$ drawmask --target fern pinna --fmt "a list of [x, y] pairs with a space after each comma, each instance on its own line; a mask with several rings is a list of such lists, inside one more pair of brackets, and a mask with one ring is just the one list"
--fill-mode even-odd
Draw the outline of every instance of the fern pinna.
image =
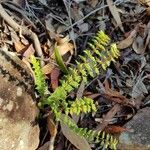
[[[35, 82], [40, 95], [41, 95], [42, 99], [39, 104], [40, 107], [43, 107], [45, 105], [49, 105], [55, 115], [57, 121], [59, 121], [63, 122], [61, 116], [63, 112], [67, 115], [71, 114], [72, 115], [74, 113], [78, 115], [82, 112], [87, 113], [91, 111], [96, 111], [96, 107], [92, 99], [84, 97], [80, 99], [76, 99], [74, 102], [70, 101], [66, 100], [66, 99], [70, 92], [76, 88], [80, 85], [81, 81], [88, 82], [89, 78], [94, 78], [95, 76], [100, 74], [100, 70], [102, 69], [106, 70], [107, 67], [119, 57], [119, 51], [117, 48], [116, 44], [110, 44], [110, 39], [103, 31], [99, 31], [97, 34], [88, 45], [90, 45], [88, 49], [84, 50], [84, 56], [80, 56], [80, 61], [76, 61], [76, 68], [69, 68], [69, 72], [64, 78], [61, 82], [61, 84], [51, 95], [46, 98], [45, 99], [45, 95], [43, 99], [44, 92], [48, 89], [47, 86], [43, 80], [44, 74], [42, 77], [42, 72], [39, 64], [33, 56], [32, 59], [31, 59], [36, 78]], [[64, 121], [70, 128], [78, 134], [83, 136], [88, 139], [100, 142], [100, 146], [108, 147], [112, 149], [116, 149], [116, 143], [117, 143], [116, 139], [109, 135], [104, 132], [97, 132], [90, 130], [79, 128], [72, 123], [68, 118], [67, 121]]]

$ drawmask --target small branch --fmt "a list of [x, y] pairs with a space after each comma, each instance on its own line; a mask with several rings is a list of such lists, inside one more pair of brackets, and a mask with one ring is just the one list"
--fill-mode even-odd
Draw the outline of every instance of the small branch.
[[75, 51], [75, 56], [77, 56], [77, 49], [76, 42], [74, 38], [75, 36], [74, 29], [72, 25], [72, 22], [70, 10], [71, 6], [71, 2], [69, 0], [68, 5], [66, 1], [67, 0], [63, 0], [64, 4], [66, 8], [66, 12], [67, 11], [70, 24], [72, 33], [73, 35], [73, 40], [72, 38], [73, 42]]

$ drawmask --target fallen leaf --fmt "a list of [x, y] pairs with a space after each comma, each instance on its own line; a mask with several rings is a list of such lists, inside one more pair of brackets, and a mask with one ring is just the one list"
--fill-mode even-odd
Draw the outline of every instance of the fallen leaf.
[[25, 49], [26, 46], [20, 41], [20, 39], [16, 33], [16, 32], [11, 29], [10, 28], [11, 34], [11, 38], [13, 42], [16, 52], [20, 53], [23, 49]]
[[49, 63], [44, 66], [42, 68], [43, 73], [46, 74], [46, 75], [51, 73], [54, 68], [54, 64], [53, 63]]
[[60, 72], [61, 71], [57, 68], [54, 68], [51, 72], [50, 76], [51, 78], [51, 83], [53, 91], [58, 87], [59, 77], [58, 79]]
[[[70, 41], [68, 36], [64, 37], [66, 38], [58, 38], [56, 42], [56, 45], [59, 50], [60, 55], [62, 56], [66, 54], [68, 52], [70, 52], [71, 55], [73, 55], [73, 51], [74, 47], [72, 43], [68, 42]], [[55, 58], [55, 55], [53, 51], [53, 55], [52, 53], [51, 58]]]
[[53, 39], [57, 40], [59, 37], [59, 36], [55, 31], [55, 29], [53, 25], [52, 24], [53, 19], [52, 18], [50, 15], [51, 14], [47, 15], [47, 16], [45, 20], [45, 25], [49, 35], [51, 39]]
[[145, 51], [149, 43], [150, 39], [150, 22], [146, 25], [148, 26], [141, 26], [141, 31], [140, 29], [140, 25], [139, 28], [139, 33], [137, 37], [135, 39], [132, 45], [133, 50], [138, 54], [144, 54]]
[[96, 129], [96, 130], [100, 131], [104, 130], [104, 129], [109, 123], [115, 115], [121, 108], [122, 107], [118, 104], [115, 104], [105, 116], [103, 119], [102, 123], [97, 126]]
[[143, 37], [139, 36], [137, 36], [132, 45], [133, 50], [138, 54], [143, 54], [144, 52], [144, 41]]
[[23, 56], [28, 59], [29, 57], [35, 53], [35, 48], [34, 50], [33, 44], [30, 44], [26, 50], [24, 51]]
[[88, 4], [92, 6], [93, 8], [96, 7], [97, 3], [98, 5], [98, 0], [87, 0]]
[[150, 6], [150, 1], [148, 0], [138, 0], [141, 4], [145, 5]]
[[135, 38], [137, 33], [136, 30], [133, 30], [127, 38], [121, 41], [117, 44], [117, 47], [120, 49], [124, 49], [132, 45], [133, 42]]
[[124, 29], [122, 25], [122, 24], [119, 13], [117, 9], [117, 8], [113, 2], [113, 0], [107, 0], [107, 3], [109, 7], [110, 11], [116, 22], [119, 27], [120, 27], [121, 31], [123, 31], [124, 33]]
[[48, 150], [49, 149], [50, 141], [47, 141], [44, 145], [40, 146], [37, 150]]
[[148, 94], [148, 91], [146, 87], [143, 82], [143, 79], [145, 78], [138, 77], [136, 84], [133, 86], [132, 93], [132, 98], [136, 98], [134, 99], [138, 98], [141, 94]]
[[127, 131], [129, 131], [129, 129], [124, 128], [124, 127], [112, 125], [108, 125], [110, 126], [105, 127], [104, 131], [111, 134], [117, 134]]
[[70, 15], [72, 19], [76, 22], [80, 20], [82, 20], [77, 24], [79, 25], [85, 22], [81, 19], [85, 16], [84, 15], [82, 11], [81, 11], [77, 5], [73, 5], [73, 8], [70, 8]]
[[[91, 150], [90, 146], [86, 139], [85, 138], [78, 135], [73, 131], [65, 124], [61, 121], [61, 128], [64, 135], [77, 149], [82, 150]], [[68, 116], [67, 116], [69, 120], [70, 118], [73, 123], [74, 121]], [[63, 118], [66, 116], [62, 115]]]
[[51, 136], [54, 137], [56, 136], [57, 132], [57, 128], [53, 120], [48, 116], [47, 119], [47, 125]]
[[[77, 91], [76, 96], [77, 100], [78, 100], [83, 97], [83, 93], [85, 88], [85, 84], [84, 81], [82, 81]], [[82, 114], [80, 115], [73, 114], [72, 116], [73, 120], [77, 123], [78, 122], [80, 117], [81, 117]]]

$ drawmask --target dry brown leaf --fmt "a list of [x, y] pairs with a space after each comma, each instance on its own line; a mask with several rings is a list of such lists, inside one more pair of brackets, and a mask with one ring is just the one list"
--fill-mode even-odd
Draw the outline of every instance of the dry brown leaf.
[[130, 46], [131, 46], [131, 45], [133, 42], [136, 36], [137, 32], [136, 30], [133, 30], [127, 38], [119, 42], [117, 46], [119, 49], [124, 49]]
[[[72, 56], [73, 54], [73, 49], [74, 47], [72, 43], [69, 43], [69, 41], [68, 37], [64, 37], [66, 38], [59, 38], [59, 40], [58, 40], [56, 45], [58, 49], [61, 56], [62, 56], [68, 52], [70, 52]], [[55, 58], [54, 51], [53, 54], [50, 56], [54, 59]]]
[[148, 22], [147, 26], [143, 25], [141, 30], [140, 29], [139, 27], [139, 33], [137, 37], [135, 39], [132, 45], [133, 50], [138, 54], [144, 54], [145, 51], [149, 43], [150, 39], [150, 22]]
[[[85, 88], [85, 84], [84, 81], [82, 81], [77, 91], [76, 96], [77, 100], [78, 100], [83, 97], [83, 93]], [[77, 123], [79, 120], [80, 116], [75, 114], [72, 115], [73, 120]]]
[[42, 69], [43, 73], [47, 75], [48, 74], [50, 74], [54, 67], [54, 64], [50, 63], [46, 64]]
[[145, 5], [150, 6], [150, 0], [138, 0], [141, 4]]
[[23, 44], [22, 43], [20, 40], [20, 39], [16, 33], [17, 32], [13, 31], [10, 27], [11, 34], [11, 38], [15, 47], [15, 48], [18, 53], [22, 51], [26, 46]]
[[127, 131], [131, 131], [129, 129], [119, 126], [114, 125], [110, 125], [106, 127], [105, 127], [104, 131], [111, 134], [116, 134], [121, 133]]
[[59, 78], [60, 72], [60, 70], [58, 68], [54, 68], [51, 72], [50, 77], [51, 75], [51, 83], [53, 91], [58, 87]]
[[21, 53], [19, 52], [23, 52], [22, 51], [25, 47], [25, 45], [24, 45], [19, 41], [14, 41], [14, 44], [16, 52]]
[[[61, 128], [64, 135], [77, 149], [82, 150], [91, 150], [90, 146], [86, 139], [78, 135], [69, 128], [68, 126], [61, 122]], [[69, 120], [70, 118], [73, 123], [74, 121], [68, 116], [67, 116]], [[62, 115], [62, 118], [64, 118], [64, 115]]]
[[96, 130], [101, 131], [106, 127], [115, 115], [116, 113], [120, 111], [121, 107], [119, 104], [115, 104], [111, 109], [105, 116], [103, 119], [102, 123], [97, 126]]
[[98, 0], [87, 0], [88, 4], [92, 6], [93, 8], [96, 7], [97, 3], [98, 5]]
[[146, 8], [147, 15], [149, 15], [150, 17], [150, 7]]
[[26, 59], [27, 58], [28, 58], [35, 53], [35, 48], [34, 50], [33, 44], [30, 44], [27, 49], [26, 51], [25, 49], [25, 53], [24, 51], [23, 55]]
[[117, 27], [118, 25], [123, 32], [124, 32], [124, 28], [123, 28], [122, 24], [119, 13], [116, 6], [114, 4], [112, 0], [107, 0], [107, 3], [109, 7], [111, 13], [115, 20], [117, 24]]
[[48, 116], [47, 119], [47, 124], [50, 134], [52, 137], [56, 136], [57, 132], [57, 128], [53, 120]]

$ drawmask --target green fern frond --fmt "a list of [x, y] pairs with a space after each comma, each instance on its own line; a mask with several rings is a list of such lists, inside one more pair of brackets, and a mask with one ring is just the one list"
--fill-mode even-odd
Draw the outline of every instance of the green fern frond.
[[48, 98], [44, 103], [45, 104], [52, 105], [52, 103], [56, 103], [58, 107], [60, 107], [64, 109], [66, 108], [67, 109], [66, 99], [68, 94], [73, 90], [79, 86], [82, 80], [86, 83], [88, 82], [88, 77], [94, 78], [94, 77], [100, 73], [100, 68], [103, 68], [105, 71], [112, 61], [115, 61], [119, 56], [119, 51], [116, 46], [116, 44], [110, 44], [110, 38], [102, 31], [101, 31], [97, 33], [97, 34], [93, 39], [91, 43], [89, 44], [91, 48], [91, 50], [85, 50], [84, 53], [86, 55], [80, 57], [81, 62], [76, 61], [77, 65], [77, 67], [75, 68], [70, 68], [69, 71], [68, 75], [65, 76], [61, 83], [61, 87], [60, 85]]
[[84, 113], [88, 113], [92, 111], [96, 112], [96, 110], [97, 110], [93, 100], [89, 98], [85, 97], [78, 99], [76, 99], [76, 100], [72, 102], [70, 100], [69, 104], [70, 102], [70, 107], [65, 110], [65, 112], [68, 116], [69, 112], [72, 116], [72, 114], [76, 114], [78, 115], [83, 112]]
[[44, 97], [47, 91], [48, 91], [48, 87], [46, 83], [44, 75], [40, 66], [40, 64], [38, 60], [36, 60], [36, 59], [32, 54], [30, 58], [31, 60], [31, 62], [33, 66], [33, 70], [35, 75], [35, 82], [36, 88], [38, 91], [41, 97]]
[[[102, 67], [105, 71], [108, 66], [109, 66], [111, 62], [115, 62], [118, 58], [120, 55], [119, 51], [117, 48], [116, 44], [110, 44], [110, 39], [104, 32], [100, 31], [99, 31], [89, 44], [89, 48], [85, 50], [84, 51], [84, 56], [80, 56], [80, 61], [76, 61], [76, 68], [69, 68], [69, 72], [64, 78], [61, 82], [61, 86], [60, 86], [48, 97], [44, 98], [44, 100], [40, 102], [42, 106], [46, 104], [50, 106], [54, 114], [57, 121], [60, 121], [66, 123], [69, 127], [70, 128], [79, 135], [84, 137], [89, 141], [93, 141], [93, 140], [98, 143], [102, 146], [106, 148], [108, 147], [112, 149], [116, 149], [117, 140], [110, 135], [105, 133], [106, 132], [98, 132], [86, 129], [87, 128], [78, 128], [72, 121], [67, 118], [67, 115], [72, 114], [79, 114], [82, 112], [87, 113], [92, 111], [96, 111], [96, 107], [92, 99], [85, 97], [76, 100], [72, 102], [68, 102], [66, 99], [70, 92], [77, 88], [83, 80], [86, 84], [88, 82], [89, 78], [93, 78], [100, 73]], [[41, 97], [45, 97], [45, 94], [47, 90], [48, 89], [45, 81], [44, 76], [41, 70], [39, 62], [35, 60], [37, 59], [33, 56], [31, 58], [36, 79], [35, 81], [36, 85], [36, 89], [37, 89]], [[61, 118], [62, 112], [66, 112], [66, 116], [63, 121]]]
[[99, 146], [106, 149], [109, 148], [113, 150], [116, 150], [117, 145], [118, 141], [118, 140], [111, 135], [103, 131], [89, 130], [91, 129], [83, 128], [79, 128], [73, 121], [68, 118], [68, 116], [64, 115], [66, 116], [62, 118], [64, 119], [60, 119], [61, 122], [65, 124], [73, 131], [78, 135], [82, 137], [86, 138], [86, 140], [90, 143], [94, 143], [99, 144]]

